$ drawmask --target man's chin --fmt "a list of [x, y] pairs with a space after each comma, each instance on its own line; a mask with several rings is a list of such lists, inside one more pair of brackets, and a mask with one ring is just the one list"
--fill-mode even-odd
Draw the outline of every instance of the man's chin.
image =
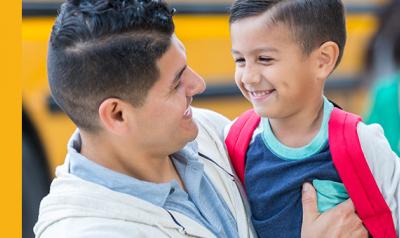
[[189, 139], [189, 143], [190, 142], [196, 139], [199, 133], [199, 130], [196, 124], [195, 123], [195, 127], [193, 129], [192, 134]]
[[194, 141], [197, 137], [199, 133], [199, 130], [197, 125], [193, 120], [193, 125], [192, 123], [191, 128], [187, 128], [186, 135], [186, 139], [187, 143]]

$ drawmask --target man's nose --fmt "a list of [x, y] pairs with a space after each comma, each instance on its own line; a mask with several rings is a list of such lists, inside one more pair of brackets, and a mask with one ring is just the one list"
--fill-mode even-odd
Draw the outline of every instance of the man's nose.
[[193, 96], [197, 94], [200, 94], [205, 91], [206, 87], [204, 79], [192, 69], [189, 67], [187, 68], [188, 72], [188, 77], [187, 96]]

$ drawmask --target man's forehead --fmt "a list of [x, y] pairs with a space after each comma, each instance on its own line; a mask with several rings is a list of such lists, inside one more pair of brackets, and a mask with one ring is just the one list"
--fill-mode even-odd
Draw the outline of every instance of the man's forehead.
[[176, 35], [175, 33], [172, 37], [173, 40], [176, 41], [178, 48], [185, 52], [186, 54], [186, 49], [184, 45], [180, 39], [176, 36]]

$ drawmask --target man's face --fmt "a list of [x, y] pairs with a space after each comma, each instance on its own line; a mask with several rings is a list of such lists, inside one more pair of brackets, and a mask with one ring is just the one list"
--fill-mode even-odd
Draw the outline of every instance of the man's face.
[[205, 90], [205, 81], [187, 65], [185, 49], [183, 45], [176, 36], [172, 36], [171, 40], [171, 44], [168, 50], [157, 62], [160, 73], [159, 79], [149, 91], [146, 99], [144, 105], [138, 108], [134, 108], [135, 114], [135, 121], [137, 128], [134, 137], [138, 136], [142, 137], [141, 143], [143, 147], [153, 151], [155, 153], [162, 153], [166, 151], [170, 153], [176, 152], [189, 142], [195, 139], [199, 130], [192, 118], [192, 114], [190, 105], [194, 95], [201, 93]]
[[292, 33], [285, 24], [268, 22], [268, 17], [264, 14], [259, 16], [246, 18], [233, 23], [231, 27], [232, 52], [236, 65], [235, 79], [236, 83], [243, 94], [252, 104], [258, 114], [272, 118], [284, 118], [298, 112], [312, 100], [314, 100], [316, 94], [321, 93], [319, 87], [315, 82], [315, 77], [313, 69], [315, 62], [313, 57], [305, 55], [297, 42], [293, 38]]

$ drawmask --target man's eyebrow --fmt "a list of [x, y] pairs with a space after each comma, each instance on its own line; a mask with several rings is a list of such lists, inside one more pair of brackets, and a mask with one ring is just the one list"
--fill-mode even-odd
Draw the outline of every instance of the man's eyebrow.
[[231, 53], [236, 54], [240, 54], [240, 52], [234, 49], [231, 49]]
[[186, 49], [184, 45], [181, 43], [179, 43], [179, 47], [186, 53]]
[[186, 64], [181, 70], [179, 70], [175, 76], [174, 81], [173, 79], [172, 85], [175, 85], [180, 79], [184, 71], [186, 70], [187, 66]]

